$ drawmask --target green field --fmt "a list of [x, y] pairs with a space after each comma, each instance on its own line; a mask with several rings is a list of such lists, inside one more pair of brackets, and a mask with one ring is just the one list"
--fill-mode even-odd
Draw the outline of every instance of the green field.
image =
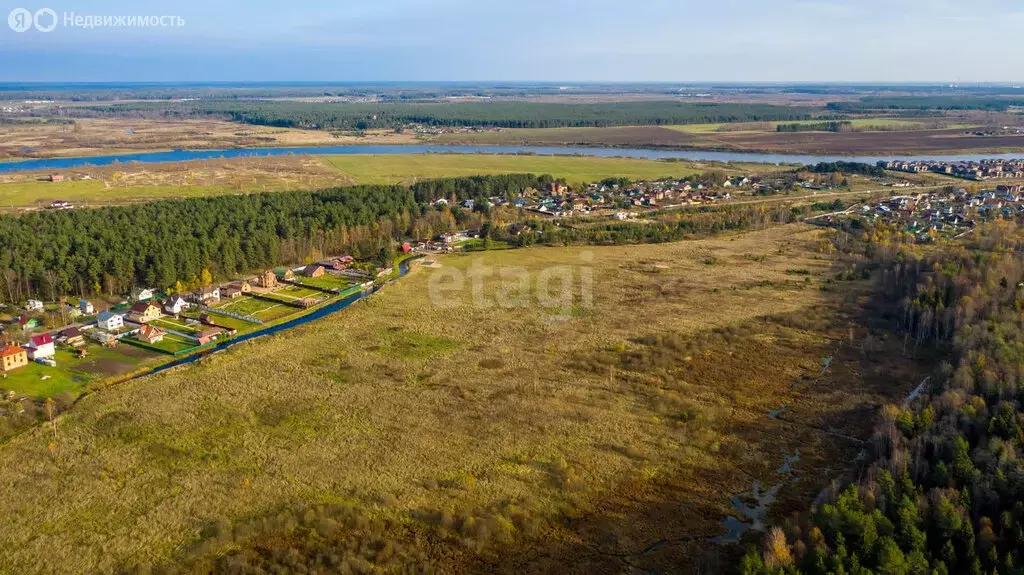
[[224, 304], [218, 306], [218, 309], [251, 317], [265, 321], [269, 321], [283, 317], [295, 312], [296, 309], [285, 305], [259, 300], [247, 296], [243, 296]]
[[123, 340], [127, 345], [137, 341], [141, 346], [146, 346], [162, 350], [170, 354], [182, 352], [191, 348], [195, 347], [199, 344], [193, 340], [172, 334], [168, 333], [161, 341], [154, 343], [148, 343], [140, 342], [134, 338], [129, 337]]
[[336, 289], [343, 290], [355, 284], [351, 280], [327, 273], [322, 276], [317, 278], [313, 278], [300, 276], [295, 279], [300, 283], [324, 289]]
[[58, 347], [54, 358], [57, 364], [56, 368], [46, 366], [32, 362], [27, 366], [6, 374], [0, 381], [0, 389], [13, 391], [19, 395], [41, 398], [67, 393], [77, 397], [91, 382], [130, 371], [156, 356], [142, 350], [118, 348], [112, 349], [92, 344], [87, 345], [88, 357], [81, 359], [66, 348]]
[[248, 322], [231, 317], [214, 313], [210, 313], [210, 320], [220, 326], [236, 330], [240, 332], [246, 331], [250, 331], [259, 327], [258, 324]]
[[96, 180], [41, 182], [37, 181], [0, 184], [0, 206], [17, 205], [46, 205], [55, 200], [66, 200], [76, 204], [86, 205], [90, 202], [108, 204], [129, 201], [190, 197], [197, 197], [237, 193], [236, 187], [230, 185], [214, 186], [155, 186], [105, 187], [103, 182]]
[[194, 333], [197, 329], [196, 327], [188, 325], [184, 320], [179, 319], [175, 319], [171, 317], [164, 317], [150, 322], [150, 324], [165, 329], [169, 329], [186, 333]]
[[523, 173], [548, 174], [566, 179], [571, 182], [590, 182], [612, 177], [625, 177], [633, 179], [651, 179], [668, 176], [680, 177], [702, 172], [693, 163], [621, 158], [604, 158], [569, 156], [488, 155], [427, 154], [423, 155], [346, 155], [325, 157], [325, 161], [340, 172], [362, 184], [387, 184], [410, 183], [416, 180], [500, 173]]
[[273, 292], [277, 295], [282, 295], [291, 298], [296, 298], [300, 299], [309, 297], [318, 298], [326, 298], [327, 294], [315, 289], [305, 288], [294, 286], [288, 286]]

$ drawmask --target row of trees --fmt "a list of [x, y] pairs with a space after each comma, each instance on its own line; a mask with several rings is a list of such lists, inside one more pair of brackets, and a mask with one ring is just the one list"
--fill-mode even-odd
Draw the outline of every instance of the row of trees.
[[776, 131], [789, 133], [798, 132], [824, 131], [829, 132], [837, 132], [852, 131], [854, 125], [849, 121], [829, 121], [825, 122], [805, 123], [792, 123], [780, 124], [776, 126]]
[[[931, 394], [919, 409], [887, 407], [872, 441], [875, 457], [862, 480], [847, 487], [835, 500], [822, 506], [803, 524], [794, 523], [772, 530], [763, 552], [750, 551], [741, 563], [743, 573], [862, 573], [1013, 574], [1024, 570], [1024, 411], [1024, 322], [1020, 313], [1024, 306], [1024, 264], [1019, 255], [1024, 247], [1024, 232], [1013, 224], [999, 223], [981, 229], [971, 244], [922, 257], [906, 250], [871, 249], [886, 266], [879, 293], [893, 307], [892, 326], [920, 344], [947, 350], [949, 360], [936, 367]], [[874, 229], [866, 237], [869, 245], [890, 234]]]
[[77, 108], [74, 113], [110, 115], [161, 114], [171, 117], [215, 115], [250, 124], [284, 127], [358, 130], [402, 127], [411, 124], [434, 126], [489, 126], [511, 128], [584, 127], [631, 125], [657, 125], [765, 121], [789, 121], [810, 119], [808, 109], [763, 104], [719, 103], [694, 103], [661, 101], [566, 104], [513, 101], [492, 102], [422, 103], [383, 102], [379, 103], [311, 103], [290, 101], [250, 100], [203, 100], [192, 102], [137, 102]]

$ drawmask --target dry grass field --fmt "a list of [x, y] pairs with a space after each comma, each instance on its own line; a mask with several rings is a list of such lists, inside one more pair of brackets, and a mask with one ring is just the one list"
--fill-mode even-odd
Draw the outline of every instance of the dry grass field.
[[305, 130], [256, 126], [216, 120], [180, 120], [168, 121], [145, 119], [118, 118], [114, 119], [77, 119], [74, 124], [0, 124], [0, 160], [45, 157], [69, 157], [172, 150], [177, 149], [210, 149], [256, 147], [280, 147], [359, 144], [403, 144], [416, 143], [414, 136], [387, 130], [371, 131], [361, 136], [349, 135], [322, 130]]
[[231, 194], [315, 189], [355, 184], [355, 180], [326, 165], [321, 157], [309, 156], [277, 156], [259, 158], [253, 157], [150, 164], [133, 163], [96, 167], [73, 168], [59, 171], [67, 179], [59, 182], [50, 182], [44, 173], [13, 172], [0, 175], [0, 207], [45, 207], [55, 200], [66, 200], [78, 205], [96, 206], [175, 198]]
[[971, 124], [957, 124], [941, 129], [924, 129], [924, 125], [911, 122], [899, 123], [895, 120], [865, 120], [856, 120], [855, 125], [863, 129], [869, 126], [883, 127], [892, 131], [824, 132], [779, 133], [774, 130], [774, 122], [757, 128], [734, 130], [745, 125], [707, 124], [680, 126], [649, 126], [594, 128], [547, 128], [507, 129], [502, 131], [466, 134], [447, 134], [428, 137], [430, 143], [477, 145], [557, 145], [676, 148], [681, 149], [709, 149], [727, 151], [766, 153], [850, 155], [860, 154], [883, 155], [981, 153], [1011, 152], [1024, 150], [1024, 136], [1014, 134], [979, 136], [969, 133]]
[[[631, 247], [542, 248], [444, 256], [338, 315], [204, 359], [198, 364], [106, 389], [87, 397], [52, 428], [40, 427], [1, 447], [0, 572], [96, 572], [153, 565], [195, 570], [274, 561], [290, 572], [311, 558], [325, 572], [378, 566], [396, 572], [429, 563], [443, 571], [614, 573], [633, 570], [717, 571], [737, 548], [710, 543], [726, 532], [721, 520], [735, 514], [729, 496], [750, 490], [753, 483], [780, 487], [770, 513], [782, 514], [808, 500], [855, 460], [879, 404], [907, 391], [902, 371], [878, 358], [886, 343], [855, 327], [864, 281], [824, 285], [835, 264], [818, 252], [821, 232], [801, 224], [703, 240]], [[570, 299], [537, 306], [538, 285], [572, 274]], [[496, 274], [454, 290], [454, 277], [483, 267], [507, 271], [503, 281]], [[509, 289], [508, 279], [526, 271], [531, 290]], [[523, 293], [532, 305], [500, 307]]]

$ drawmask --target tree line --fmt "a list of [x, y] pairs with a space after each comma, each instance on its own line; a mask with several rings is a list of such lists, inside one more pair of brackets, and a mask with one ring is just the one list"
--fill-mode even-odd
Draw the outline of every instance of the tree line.
[[492, 127], [515, 128], [593, 127], [631, 125], [662, 125], [708, 123], [805, 120], [810, 118], [809, 109], [763, 104], [723, 103], [694, 103], [667, 101], [566, 104], [511, 101], [503, 102], [412, 103], [394, 102], [366, 103], [314, 103], [287, 101], [220, 100], [190, 102], [137, 102], [69, 108], [68, 113], [122, 116], [157, 114], [171, 118], [219, 115], [241, 123], [281, 127], [354, 130], [399, 128], [412, 124], [439, 127]]
[[1024, 361], [1024, 264], [1018, 254], [1024, 247], [1024, 232], [1012, 222], [984, 225], [969, 244], [923, 255], [892, 247], [893, 230], [877, 229], [865, 232], [865, 253], [884, 266], [878, 294], [890, 304], [892, 327], [916, 344], [942, 349], [948, 358], [937, 366], [923, 404], [916, 408], [887, 406], [872, 440], [873, 459], [861, 478], [813, 512], [805, 522], [789, 522], [770, 531], [762, 551], [752, 549], [741, 562], [742, 573], [1017, 574], [1024, 569], [1024, 388], [1021, 384]]
[[830, 132], [838, 132], [851, 131], [853, 128], [853, 123], [849, 121], [829, 121], [825, 122], [803, 123], [790, 123], [780, 124], [776, 126], [776, 131], [785, 133], [821, 131]]

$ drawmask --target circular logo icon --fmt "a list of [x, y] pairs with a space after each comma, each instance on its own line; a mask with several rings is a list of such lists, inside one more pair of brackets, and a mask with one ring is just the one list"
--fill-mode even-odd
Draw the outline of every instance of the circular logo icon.
[[33, 19], [34, 21], [34, 27], [41, 32], [52, 32], [57, 26], [57, 15], [55, 11], [49, 8], [44, 8], [35, 12]]
[[15, 8], [9, 13], [8, 20], [9, 27], [16, 32], [24, 32], [33, 26], [34, 19], [32, 14], [29, 10], [22, 8]]

